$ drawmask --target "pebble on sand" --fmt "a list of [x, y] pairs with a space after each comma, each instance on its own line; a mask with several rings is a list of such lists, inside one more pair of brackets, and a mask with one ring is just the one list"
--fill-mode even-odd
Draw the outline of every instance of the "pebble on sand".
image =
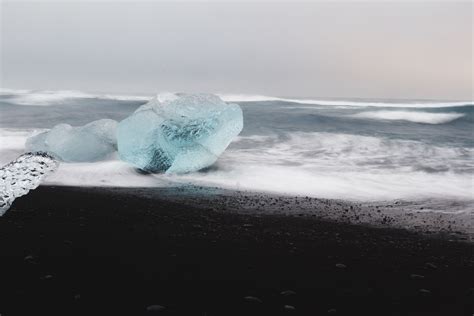
[[33, 255], [28, 255], [24, 257], [24, 260], [27, 261], [31, 261], [35, 258], [34, 257]]
[[295, 292], [291, 290], [284, 290], [286, 291], [282, 291], [280, 294], [283, 296], [291, 296], [296, 295], [296, 292]]
[[431, 269], [437, 269], [437, 267], [434, 263], [428, 262], [424, 264], [426, 265], [425, 266]]
[[245, 299], [244, 300], [251, 303], [263, 303], [261, 299], [258, 298], [253, 296], [247, 296], [243, 298]]
[[24, 258], [25, 263], [32, 264], [36, 264], [37, 262], [36, 258], [32, 255], [28, 255], [25, 257]]
[[152, 312], [152, 313], [164, 311], [166, 308], [164, 306], [160, 305], [151, 305], [146, 308], [147, 313], [148, 312]]
[[49, 274], [43, 276], [42, 275], [41, 280], [51, 280], [53, 277], [53, 275]]
[[416, 274], [412, 274], [411, 273], [410, 278], [416, 280], [424, 279], [424, 276], [422, 275]]
[[419, 289], [419, 293], [423, 295], [427, 296], [431, 295], [431, 291], [426, 289]]
[[297, 309], [293, 306], [291, 305], [284, 305], [284, 310], [287, 311], [293, 311]]

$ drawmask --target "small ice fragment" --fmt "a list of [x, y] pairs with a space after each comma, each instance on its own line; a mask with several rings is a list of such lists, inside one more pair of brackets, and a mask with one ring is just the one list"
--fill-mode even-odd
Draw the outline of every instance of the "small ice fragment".
[[15, 160], [0, 168], [0, 217], [9, 209], [15, 198], [27, 194], [31, 190], [37, 188], [43, 179], [56, 170], [59, 164], [53, 157], [45, 153], [38, 152], [36, 153], [27, 153], [22, 155]]

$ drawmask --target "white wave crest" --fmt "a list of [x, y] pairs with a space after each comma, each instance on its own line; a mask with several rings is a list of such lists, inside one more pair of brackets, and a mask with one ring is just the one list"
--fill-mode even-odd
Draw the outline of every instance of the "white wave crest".
[[[300, 98], [283, 98], [271, 96], [243, 94], [218, 94], [217, 95], [227, 102], [248, 102], [281, 101], [307, 105], [318, 105], [336, 107], [373, 107], [408, 108], [437, 108], [473, 105], [474, 101], [457, 101], [449, 102], [437, 101], [415, 102], [405, 101], [407, 102], [385, 102], [365, 101], [343, 100], [316, 99]], [[0, 88], [0, 97], [8, 97], [2, 99], [6, 102], [21, 105], [34, 105], [43, 106], [60, 104], [66, 101], [79, 98], [104, 99], [108, 100], [131, 101], [147, 101], [153, 97], [149, 95], [103, 94], [88, 93], [75, 90], [60, 90], [56, 91], [48, 90], [34, 90], [16, 89]]]
[[252, 102], [275, 101], [281, 101], [301, 104], [312, 105], [337, 106], [366, 107], [379, 107], [412, 108], [437, 108], [473, 105], [474, 101], [436, 102], [432, 101], [422, 102], [385, 102], [363, 101], [335, 100], [311, 99], [282, 98], [269, 96], [259, 95], [229, 94], [218, 94], [225, 102]]
[[150, 99], [150, 97], [146, 96], [121, 95], [105, 94], [94, 94], [73, 90], [61, 90], [57, 91], [45, 90], [40, 91], [30, 90], [19, 90], [3, 88], [0, 91], [0, 96], [8, 96], [8, 98], [4, 99], [6, 102], [19, 105], [24, 105], [45, 106], [61, 104], [63, 102], [75, 99], [101, 99], [112, 100], [135, 101], [145, 101]]
[[368, 112], [364, 112], [352, 115], [352, 117], [359, 118], [381, 120], [396, 120], [407, 121], [416, 123], [433, 124], [443, 124], [451, 122], [464, 116], [464, 114], [458, 113], [436, 113], [413, 111], [370, 111]]
[[13, 97], [8, 98], [6, 102], [21, 105], [32, 105], [45, 106], [49, 105], [56, 104], [69, 99], [82, 98], [91, 98], [94, 96], [78, 91], [38, 91], [31, 91], [23, 90], [20, 92], [12, 93], [2, 93], [3, 95], [7, 94], [11, 94]]

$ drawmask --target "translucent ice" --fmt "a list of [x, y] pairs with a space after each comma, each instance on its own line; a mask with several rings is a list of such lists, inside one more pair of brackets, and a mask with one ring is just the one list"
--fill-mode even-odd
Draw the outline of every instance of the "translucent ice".
[[62, 161], [71, 162], [86, 162], [97, 161], [105, 158], [112, 153], [116, 151], [116, 134], [117, 122], [109, 119], [103, 119], [78, 127], [73, 127], [67, 124], [60, 124], [55, 126], [49, 131], [28, 138], [25, 146], [27, 151], [37, 151], [48, 152]]
[[210, 94], [161, 94], [136, 110], [134, 114], [119, 123], [117, 131], [117, 144], [120, 158], [145, 171], [154, 172], [180, 173], [196, 171], [206, 167], [212, 165], [243, 128], [243, 118], [242, 111], [238, 105], [225, 103], [217, 96]]
[[31, 190], [36, 188], [46, 176], [56, 170], [59, 164], [54, 158], [44, 153], [26, 153], [8, 164], [0, 168], [0, 217], [9, 209], [15, 198], [27, 194]]

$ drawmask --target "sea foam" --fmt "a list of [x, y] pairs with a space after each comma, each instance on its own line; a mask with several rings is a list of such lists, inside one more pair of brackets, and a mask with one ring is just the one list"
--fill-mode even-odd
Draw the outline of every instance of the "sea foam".
[[352, 117], [356, 118], [388, 120], [396, 120], [407, 121], [416, 123], [433, 124], [443, 124], [451, 122], [460, 118], [465, 115], [461, 113], [435, 113], [415, 111], [368, 111], [352, 115]]
[[473, 106], [473, 101], [448, 101], [444, 102], [440, 101], [432, 101], [414, 102], [410, 101], [404, 102], [391, 102], [359, 101], [355, 101], [331, 99], [319, 99], [297, 98], [285, 98], [261, 95], [230, 94], [218, 94], [225, 102], [254, 102], [275, 101], [279, 101], [299, 104], [312, 105], [337, 106], [366, 107], [408, 108], [441, 108], [448, 107], [469, 106]]
[[[361, 107], [418, 108], [437, 108], [467, 106], [472, 106], [474, 102], [472, 100], [466, 101], [408, 101], [404, 102], [400, 101], [375, 101], [331, 99], [297, 98], [289, 98], [261, 95], [216, 93], [221, 99], [227, 102], [254, 102], [277, 101], [308, 105], [340, 106]], [[55, 91], [49, 90], [33, 90], [0, 88], [0, 96], [4, 102], [20, 105], [33, 105], [42, 106], [55, 105], [76, 99], [99, 99], [125, 101], [149, 101], [154, 95], [145, 95], [111, 94], [101, 94], [78, 91], [79, 90], [59, 90]]]
[[[57, 185], [138, 187], [163, 187], [193, 184], [222, 187], [232, 189], [250, 190], [327, 198], [335, 198], [355, 200], [414, 199], [440, 196], [465, 200], [472, 200], [472, 173], [474, 166], [472, 159], [474, 152], [473, 148], [458, 148], [429, 145], [418, 141], [394, 140], [375, 137], [329, 133], [310, 133], [296, 132], [282, 138], [278, 135], [255, 135], [238, 137], [210, 170], [183, 175], [143, 174], [128, 164], [110, 156], [109, 160], [93, 163], [65, 163], [60, 165], [57, 171], [46, 179], [45, 184]], [[10, 130], [4, 134], [16, 156], [22, 150], [13, 141], [24, 142], [28, 134], [22, 131], [14, 132]], [[0, 142], [4, 139], [0, 136]]]
[[61, 104], [76, 99], [103, 99], [108, 100], [131, 101], [145, 101], [150, 99], [151, 97], [147, 96], [127, 95], [101, 94], [96, 94], [73, 90], [19, 90], [3, 88], [0, 91], [0, 96], [3, 96], [2, 100], [8, 103], [20, 105], [41, 106], [47, 106]]

